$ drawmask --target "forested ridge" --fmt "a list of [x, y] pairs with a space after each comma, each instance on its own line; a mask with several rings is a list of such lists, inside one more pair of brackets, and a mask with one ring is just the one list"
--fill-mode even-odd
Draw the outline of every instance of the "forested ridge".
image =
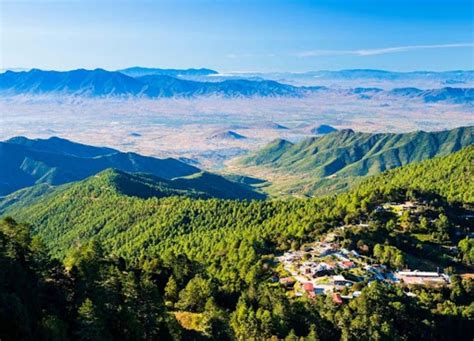
[[365, 176], [375, 175], [394, 168], [429, 159], [438, 156], [444, 156], [457, 151], [474, 143], [474, 127], [460, 127], [451, 130], [432, 132], [417, 131], [406, 133], [368, 133], [358, 132], [348, 129], [333, 132], [323, 136], [310, 137], [296, 143], [292, 143], [285, 140], [276, 140], [260, 150], [242, 158], [237, 163], [237, 168], [241, 167], [244, 172], [246, 167], [251, 166], [255, 174], [271, 170], [274, 178], [270, 179], [272, 185], [266, 190], [275, 195], [282, 192], [289, 194], [322, 195], [341, 192], [352, 187]]
[[373, 175], [386, 170], [438, 156], [446, 155], [474, 143], [474, 127], [461, 127], [455, 129], [437, 132], [429, 132], [419, 131], [398, 134], [390, 133], [379, 133], [375, 134], [358, 132], [348, 129], [333, 132], [323, 136], [308, 138], [294, 144], [284, 140], [278, 140], [250, 156], [242, 158], [241, 162], [246, 165], [258, 165], [270, 167], [277, 170], [311, 174], [320, 177], [328, 176], [336, 174], [340, 176], [356, 176]]
[[[463, 272], [470, 268], [474, 259], [474, 242], [466, 236], [470, 227], [459, 217], [473, 211], [474, 193], [472, 186], [474, 150], [472, 145], [456, 153], [400, 168], [369, 178], [348, 193], [316, 199], [277, 201], [239, 201], [216, 199], [201, 199], [187, 195], [157, 196], [128, 193], [122, 189], [111, 171], [55, 190], [45, 197], [26, 195], [28, 205], [21, 204], [21, 199], [11, 206], [4, 205], [7, 214], [17, 221], [32, 224], [27, 226], [8, 218], [1, 223], [0, 245], [2, 306], [0, 323], [10, 326], [0, 335], [1, 339], [27, 339], [31, 337], [65, 339], [108, 339], [120, 337], [124, 339], [253, 339], [257, 340], [283, 338], [290, 340], [375, 339], [470, 339], [474, 312], [472, 280], [454, 275], [451, 287], [437, 290], [418, 288], [416, 297], [407, 296], [400, 287], [375, 282], [362, 290], [362, 295], [341, 306], [322, 296], [313, 301], [309, 297], [291, 298], [272, 278], [275, 274], [274, 256], [320, 238], [338, 226], [368, 221], [368, 230], [353, 229], [344, 233], [342, 242], [391, 266], [411, 266], [433, 262], [452, 273]], [[422, 200], [426, 206], [419, 218], [376, 213], [376, 208], [387, 201]], [[195, 327], [186, 330], [181, 313], [194, 320]], [[443, 250], [449, 246], [458, 246], [458, 253], [448, 257]], [[31, 322], [22, 324], [10, 322], [21, 317]], [[27, 296], [36, 291], [35, 301]], [[415, 239], [421, 234], [430, 240]]]

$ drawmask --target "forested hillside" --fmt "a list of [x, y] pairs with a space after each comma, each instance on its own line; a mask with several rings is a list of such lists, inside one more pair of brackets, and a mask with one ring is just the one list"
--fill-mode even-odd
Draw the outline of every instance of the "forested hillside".
[[254, 191], [247, 185], [237, 183], [207, 172], [200, 172], [187, 177], [181, 177], [168, 180], [150, 174], [136, 173], [127, 173], [114, 169], [109, 169], [79, 183], [71, 183], [58, 186], [54, 186], [44, 183], [22, 189], [6, 196], [0, 198], [0, 214], [8, 210], [24, 208], [38, 202], [42, 203], [69, 189], [95, 187], [98, 191], [112, 194], [130, 196], [146, 199], [151, 197], [158, 198], [173, 196], [183, 196], [193, 198], [213, 198], [242, 200], [247, 199], [264, 199], [265, 196]]
[[19, 189], [41, 183], [46, 183], [56, 185], [83, 179], [108, 168], [113, 168], [130, 172], [147, 172], [166, 179], [194, 174], [201, 170], [174, 159], [161, 159], [143, 156], [135, 153], [124, 153], [107, 148], [87, 146], [56, 138], [52, 138], [45, 140], [32, 140], [14, 138], [0, 143], [0, 161], [2, 165], [0, 172], [0, 195], [8, 194]]
[[278, 181], [285, 182], [285, 175], [294, 181], [288, 180], [285, 185], [279, 185], [289, 192], [315, 193], [329, 186], [333, 186], [336, 191], [347, 187], [358, 180], [358, 177], [377, 174], [381, 172], [415, 162], [449, 154], [474, 143], [474, 127], [462, 127], [451, 130], [438, 132], [427, 132], [419, 131], [410, 133], [398, 134], [385, 133], [375, 134], [355, 132], [351, 130], [342, 130], [323, 136], [306, 139], [298, 143], [294, 144], [284, 140], [278, 140], [252, 155], [240, 160], [240, 164], [244, 167], [250, 166], [257, 169], [270, 170], [276, 173], [275, 180], [275, 187], [279, 187]]
[[[470, 230], [469, 223], [459, 217], [468, 213], [474, 200], [472, 188], [474, 147], [468, 147], [456, 153], [411, 165], [370, 178], [349, 193], [319, 199], [278, 201], [239, 201], [210, 199], [206, 200], [180, 196], [142, 198], [115, 184], [112, 177], [96, 177], [65, 187], [51, 195], [31, 201], [28, 207], [20, 204], [6, 212], [17, 220], [31, 223], [33, 234], [43, 241], [52, 256], [64, 262], [66, 268], [57, 272], [67, 278], [77, 276], [85, 286], [69, 290], [80, 290], [76, 301], [67, 301], [68, 314], [40, 309], [23, 313], [54, 328], [53, 333], [77, 333], [77, 328], [90, 327], [96, 338], [107, 339], [115, 330], [134, 331], [144, 339], [149, 331], [148, 319], [160, 334], [181, 333], [180, 326], [192, 324], [193, 338], [237, 339], [293, 338], [304, 335], [308, 340], [323, 339], [445, 339], [451, 337], [466, 339], [474, 315], [472, 281], [453, 278], [453, 286], [443, 291], [420, 288], [415, 298], [407, 296], [400, 288], [375, 283], [362, 289], [362, 295], [341, 306], [329, 299], [292, 298], [272, 279], [275, 275], [274, 255], [321, 238], [338, 226], [368, 221], [368, 229], [355, 228], [344, 232], [341, 243], [358, 248], [359, 252], [370, 257], [378, 257], [389, 266], [395, 264], [432, 270], [440, 266], [452, 272], [465, 271], [472, 263], [472, 240], [464, 237]], [[424, 202], [423, 210], [417, 218], [377, 212], [377, 207], [387, 202], [401, 202], [405, 200]], [[18, 298], [9, 298], [9, 306], [17, 299], [29, 309], [34, 305], [6, 283]], [[459, 243], [459, 253], [453, 255], [444, 250]], [[151, 306], [151, 298], [139, 290], [152, 294], [156, 290], [155, 306]], [[383, 245], [391, 252], [380, 255], [376, 245]], [[70, 279], [53, 279], [60, 287]], [[176, 321], [163, 311], [171, 312], [180, 324], [173, 330]], [[4, 311], [0, 316], [4, 321], [9, 315]], [[160, 307], [160, 297], [164, 297], [165, 305]], [[148, 311], [135, 310], [136, 304]], [[12, 259], [5, 250], [1, 256]], [[48, 281], [46, 274], [38, 281]], [[7, 220], [8, 226], [18, 226]]]
[[[380, 284], [363, 289], [364, 294], [349, 304], [339, 308], [325, 300], [312, 303], [305, 298], [291, 299], [269, 280], [274, 276], [272, 255], [318, 239], [338, 226], [368, 220], [370, 228], [364, 232], [356, 229], [343, 235], [346, 245], [357, 245], [361, 252], [371, 255], [377, 243], [384, 243], [400, 253], [408, 266], [423, 266], [431, 269], [439, 265], [462, 272], [472, 261], [462, 239], [470, 228], [458, 215], [468, 213], [474, 198], [470, 183], [474, 173], [472, 164], [474, 148], [470, 147], [451, 155], [408, 166], [368, 179], [359, 187], [346, 194], [319, 199], [280, 201], [237, 201], [212, 199], [206, 200], [180, 196], [159, 197], [183, 193], [168, 192], [154, 184], [142, 198], [128, 188], [115, 179], [126, 175], [111, 171], [76, 184], [66, 186], [47, 196], [22, 205], [20, 200], [8, 213], [17, 220], [30, 222], [35, 236], [40, 237], [53, 256], [65, 262], [67, 268], [58, 272], [71, 276], [69, 263], [82, 254], [95, 258], [105, 257], [88, 250], [96, 243], [101, 246], [100, 254], [125, 263], [134, 268], [151, 268], [170, 277], [162, 282], [151, 279], [167, 302], [167, 309], [176, 312], [179, 320], [185, 317], [196, 319], [193, 329], [202, 336], [224, 338], [234, 336], [243, 339], [276, 335], [282, 338], [293, 333], [301, 336], [318, 334], [321, 339], [332, 339], [338, 335], [356, 337], [380, 335], [427, 338], [443, 335], [442, 325], [460, 331], [471, 317], [468, 282], [460, 282], [462, 294], [443, 294], [435, 300], [427, 297], [425, 303], [408, 297], [396, 289]], [[425, 208], [419, 221], [376, 214], [376, 207], [383, 202], [408, 200], [424, 201]], [[90, 293], [83, 296], [84, 301], [75, 306], [78, 310], [91, 309], [101, 315], [94, 320], [110, 327], [117, 323], [109, 319], [107, 298]], [[365, 325], [363, 314], [372, 314], [388, 304], [390, 308], [378, 317], [390, 326], [390, 334], [377, 324], [364, 331], [346, 318], [351, 316]], [[445, 254], [444, 246], [463, 244], [459, 258]], [[98, 286], [105, 285], [114, 275], [100, 271]], [[421, 323], [421, 318], [431, 322], [418, 330], [413, 324]], [[446, 309], [451, 305], [459, 306], [447, 314]], [[162, 263], [166, 270], [158, 270], [157, 265]], [[63, 329], [74, 330], [74, 324]], [[432, 295], [429, 290], [422, 295]], [[71, 319], [80, 318], [68, 314]]]
[[[265, 196], [254, 191], [251, 187], [233, 182], [218, 175], [204, 172], [197, 168], [172, 158], [162, 159], [148, 157], [133, 153], [124, 153], [110, 148], [85, 145], [54, 137], [47, 139], [30, 139], [23, 137], [16, 137], [0, 143], [0, 162], [3, 166], [0, 170], [0, 196], [9, 194], [17, 190], [34, 185], [38, 185], [37, 189], [25, 189], [22, 193], [9, 196], [9, 202], [17, 201], [18, 196], [24, 196], [27, 192], [30, 197], [35, 193], [41, 193], [38, 188], [42, 188], [41, 192], [50, 185], [59, 185], [84, 179], [108, 168], [113, 168], [124, 172], [147, 173], [152, 176], [147, 182], [158, 182], [176, 190], [204, 192], [200, 197], [216, 197], [226, 199], [261, 199]], [[143, 183], [146, 176], [142, 174], [138, 182]], [[142, 186], [134, 191], [149, 191]]]

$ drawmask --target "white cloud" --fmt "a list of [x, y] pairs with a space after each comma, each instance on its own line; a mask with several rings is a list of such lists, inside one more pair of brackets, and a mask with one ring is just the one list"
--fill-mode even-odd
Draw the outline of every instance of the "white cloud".
[[347, 50], [316, 50], [304, 51], [296, 53], [295, 56], [303, 58], [308, 57], [328, 56], [347, 55], [364, 56], [368, 56], [386, 54], [403, 52], [416, 50], [429, 49], [459, 48], [468, 47], [474, 47], [474, 43], [455, 43], [453, 44], [444, 44], [422, 45], [401, 46], [382, 48], [365, 49]]

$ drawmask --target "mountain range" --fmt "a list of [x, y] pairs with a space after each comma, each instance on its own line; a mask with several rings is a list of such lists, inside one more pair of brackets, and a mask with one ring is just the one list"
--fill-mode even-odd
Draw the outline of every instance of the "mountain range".
[[0, 75], [0, 94], [6, 95], [27, 94], [37, 95], [42, 94], [88, 96], [96, 97], [113, 96], [129, 97], [134, 96], [155, 98], [159, 97], [184, 97], [218, 95], [227, 97], [250, 96], [300, 96], [307, 92], [307, 88], [301, 88], [272, 81], [264, 80], [254, 81], [241, 79], [237, 80], [227, 80], [219, 82], [200, 82], [178, 78], [165, 74], [150, 74], [134, 77], [115, 71], [107, 71], [102, 69], [88, 70], [82, 69], [62, 72], [56, 71], [45, 71], [34, 69], [29, 71], [19, 72], [8, 71]]
[[241, 162], [245, 165], [270, 167], [275, 170], [290, 172], [309, 173], [322, 177], [335, 175], [346, 176], [360, 176], [371, 175], [410, 163], [454, 152], [464, 147], [474, 143], [474, 127], [462, 127], [451, 130], [436, 132], [428, 132], [420, 131], [399, 134], [391, 133], [381, 133], [375, 134], [358, 132], [348, 129], [338, 131], [319, 137], [311, 137], [297, 143], [279, 139], [252, 155], [244, 158]]
[[421, 71], [401, 72], [381, 70], [371, 69], [346, 69], [348, 70], [330, 71], [311, 71], [306, 73], [318, 78], [335, 79], [367, 79], [390, 80], [410, 80], [422, 78], [425, 79], [430, 79], [446, 81], [457, 81], [461, 82], [474, 80], [474, 70], [459, 70], [438, 72], [434, 71]]
[[205, 68], [193, 69], [195, 68], [187, 69], [173, 69], [151, 68], [141, 67], [135, 66], [137, 67], [133, 67], [117, 70], [117, 71], [128, 76], [135, 77], [145, 76], [150, 75], [164, 75], [176, 77], [197, 76], [206, 76], [218, 74], [217, 71]]
[[345, 188], [358, 177], [376, 174], [394, 168], [442, 155], [446, 155], [474, 143], [474, 127], [462, 127], [446, 131], [434, 132], [419, 131], [399, 134], [391, 133], [381, 133], [375, 134], [358, 132], [348, 129], [333, 132], [326, 135], [308, 138], [296, 143], [281, 139], [276, 140], [249, 156], [242, 158], [239, 162], [242, 168], [251, 166], [258, 169], [271, 171], [282, 176], [297, 176], [296, 183], [291, 183], [285, 188], [290, 190], [303, 188], [310, 193], [320, 189], [328, 190], [333, 186], [336, 191]]
[[386, 81], [390, 82], [397, 81], [413, 82], [422, 80], [440, 84], [444, 84], [448, 85], [469, 83], [474, 81], [474, 70], [469, 70], [433, 71], [419, 71], [401, 72], [373, 69], [344, 69], [342, 70], [323, 70], [302, 72], [298, 73], [286, 72], [262, 73], [241, 73], [231, 74], [235, 77], [246, 77], [274, 79], [308, 79], [312, 78], [318, 80], [351, 81]]
[[319, 135], [324, 135], [333, 132], [337, 131], [337, 129], [329, 125], [322, 124], [311, 129], [310, 131], [312, 134]]
[[210, 137], [212, 139], [235, 140], [240, 140], [247, 139], [247, 137], [234, 131], [230, 130], [223, 130], [221, 131], [217, 131], [213, 133]]
[[365, 88], [333, 89], [321, 86], [302, 87], [285, 84], [273, 80], [257, 79], [246, 79], [242, 78], [217, 81], [198, 81], [182, 78], [183, 75], [214, 74], [214, 70], [202, 69], [176, 70], [172, 69], [146, 69], [137, 67], [120, 71], [107, 71], [102, 69], [88, 70], [81, 69], [69, 71], [46, 71], [35, 69], [20, 72], [8, 71], [0, 74], [0, 94], [5, 96], [22, 94], [37, 95], [66, 95], [100, 97], [112, 96], [117, 97], [136, 97], [159, 98], [209, 96], [236, 97], [299, 97], [309, 95], [313, 93], [331, 93], [337, 95], [355, 95], [362, 99], [379, 98], [409, 98], [426, 102], [472, 103], [474, 99], [474, 89], [446, 87], [435, 89], [422, 90], [415, 88], [397, 88], [390, 90], [385, 90], [378, 88]]
[[357, 88], [343, 89], [328, 89], [330, 88], [321, 89], [322, 92], [331, 93], [343, 96], [355, 96], [359, 99], [373, 99], [386, 100], [388, 101], [399, 98], [406, 98], [427, 103], [444, 102], [456, 104], [466, 104], [474, 102], [474, 88], [461, 88], [445, 87], [434, 89], [421, 89], [413, 87], [393, 88], [395, 89], [387, 90], [375, 87], [370, 87], [366, 88], [362, 87], [355, 87]]
[[474, 88], [460, 88], [444, 87], [446, 88], [423, 90], [415, 88], [396, 88], [389, 91], [388, 92], [389, 95], [397, 97], [407, 97], [416, 99], [420, 99], [426, 103], [435, 102], [445, 101], [455, 103], [474, 103]]
[[[166, 188], [166, 192], [177, 194], [181, 191], [190, 191], [201, 197], [214, 197], [238, 199], [260, 199], [264, 196], [253, 191], [247, 186], [230, 181], [220, 176], [204, 172], [193, 166], [171, 158], [163, 159], [143, 156], [135, 153], [125, 153], [110, 148], [89, 146], [54, 137], [44, 140], [32, 140], [25, 137], [16, 137], [0, 143], [0, 162], [3, 166], [0, 170], [0, 195], [6, 195], [23, 188], [40, 184], [59, 185], [82, 180], [110, 168], [127, 173], [148, 173], [148, 179], [143, 175], [139, 178], [120, 173], [120, 179], [127, 177], [127, 182], [134, 182], [141, 185], [139, 192], [149, 193], [158, 188]], [[160, 185], [151, 186], [152, 181]], [[34, 192], [42, 191], [34, 188]]]
[[[474, 193], [469, 185], [473, 172], [472, 161], [474, 150], [472, 145], [457, 152], [401, 167], [366, 179], [352, 190], [338, 197], [322, 198], [311, 201], [284, 201], [234, 202], [189, 200], [206, 194], [202, 191], [185, 189], [187, 198], [183, 196], [182, 185], [157, 179], [151, 175], [129, 174], [114, 170], [107, 170], [85, 180], [58, 187], [40, 196], [26, 193], [45, 185], [40, 185], [21, 191], [14, 200], [11, 195], [0, 199], [0, 214], [7, 214], [21, 220], [29, 220], [55, 256], [63, 257], [78, 241], [84, 242], [97, 237], [105, 247], [129, 256], [139, 254], [143, 248], [153, 252], [160, 252], [162, 247], [173, 247], [179, 238], [185, 240], [187, 247], [186, 252], [193, 252], [205, 246], [200, 241], [203, 236], [212, 236], [213, 242], [205, 245], [220, 243], [230, 234], [239, 236], [246, 231], [253, 231], [258, 234], [271, 234], [277, 229], [283, 229], [289, 234], [288, 225], [294, 222], [294, 226], [304, 225], [311, 217], [307, 216], [309, 208], [303, 209], [305, 204], [322, 211], [329, 206], [332, 215], [344, 215], [337, 209], [341, 203], [366, 198], [375, 207], [374, 203], [398, 197], [405, 198], [406, 191], [415, 190], [427, 197], [437, 196], [451, 202], [474, 203]], [[267, 229], [261, 229], [264, 225], [268, 222]]]

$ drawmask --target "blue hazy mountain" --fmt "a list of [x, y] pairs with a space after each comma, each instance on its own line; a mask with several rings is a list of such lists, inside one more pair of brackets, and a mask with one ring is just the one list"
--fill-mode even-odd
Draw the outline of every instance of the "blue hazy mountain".
[[240, 140], [247, 139], [247, 137], [234, 131], [230, 130], [220, 130], [222, 131], [217, 131], [213, 133], [210, 137], [211, 139], [215, 139], [234, 140]]
[[366, 79], [389, 80], [391, 81], [398, 80], [431, 79], [429, 80], [444, 81], [448, 83], [461, 83], [474, 80], [474, 70], [460, 70], [436, 72], [434, 71], [421, 71], [399, 72], [371, 69], [346, 69], [348, 70], [330, 71], [311, 71], [302, 74], [309, 75], [323, 79], [340, 79], [349, 80]]
[[329, 125], [321, 124], [323, 125], [320, 125], [311, 129], [311, 133], [317, 135], [323, 135], [331, 133], [337, 131], [337, 129]]
[[361, 99], [384, 98], [390, 99], [395, 98], [407, 98], [420, 101], [427, 103], [438, 102], [446, 102], [459, 104], [474, 103], [474, 88], [462, 88], [444, 87], [436, 89], [421, 89], [414, 87], [395, 88], [390, 90], [385, 90], [378, 88], [364, 88], [358, 87], [358, 88], [334, 90], [330, 89], [326, 90], [327, 92], [336, 91], [342, 95], [356, 95]]
[[91, 158], [120, 152], [118, 150], [106, 147], [100, 147], [81, 144], [57, 137], [51, 137], [47, 139], [32, 139], [22, 136], [18, 136], [10, 139], [4, 142], [24, 146], [32, 150], [37, 150], [49, 153], [56, 153], [79, 157]]
[[243, 79], [233, 80], [227, 80], [220, 82], [200, 82], [180, 79], [168, 76], [152, 75], [136, 78], [149, 86], [145, 92], [152, 97], [161, 97], [184, 96], [188, 97], [195, 96], [201, 96], [218, 95], [230, 97], [247, 96], [298, 96], [304, 94], [306, 89], [280, 83], [275, 81], [261, 80], [256, 81]]
[[108, 168], [112, 168], [127, 172], [134, 172], [149, 173], [164, 179], [168, 179], [200, 173], [200, 169], [171, 158], [163, 159], [143, 156], [135, 153], [126, 153], [107, 148], [88, 146], [57, 138], [52, 138], [44, 140], [32, 140], [22, 137], [8, 140], [0, 143], [0, 195], [4, 195], [25, 187], [40, 183], [45, 183], [56, 185], [83, 179]]
[[202, 171], [198, 168], [183, 162], [170, 158], [162, 159], [144, 156], [134, 153], [125, 153], [111, 148], [90, 146], [55, 137], [47, 139], [29, 139], [25, 137], [16, 137], [0, 143], [0, 196], [8, 196], [4, 201], [11, 205], [20, 199], [27, 197], [32, 200], [51, 191], [51, 185], [59, 185], [82, 180], [95, 175], [108, 169], [114, 169], [105, 174], [114, 174], [114, 179], [124, 180], [117, 183], [130, 195], [143, 197], [177, 195], [197, 196], [207, 198], [213, 197], [225, 199], [264, 199], [265, 195], [258, 193], [249, 186], [229, 180], [222, 176]]
[[[474, 98], [474, 89], [446, 87], [435, 89], [423, 90], [415, 88], [400, 88], [389, 90], [384, 90], [376, 88], [358, 88], [343, 90], [317, 86], [311, 87], [300, 87], [281, 83], [273, 80], [255, 79], [230, 79], [219, 81], [208, 82], [185, 79], [162, 74], [151, 74], [143, 76], [131, 77], [116, 71], [107, 71], [102, 69], [88, 70], [81, 69], [70, 71], [45, 71], [34, 69], [29, 71], [17, 72], [10, 71], [0, 74], [0, 95], [32, 94], [65, 95], [101, 97], [113, 96], [126, 97], [148, 97], [152, 98], [171, 97], [219, 96], [228, 97], [299, 97], [318, 92], [327, 93], [333, 92], [343, 95], [356, 95], [363, 99], [369, 99], [375, 96], [405, 97], [430, 102], [445, 101], [455, 103], [471, 103]], [[354, 77], [361, 74], [380, 75], [393, 74], [392, 72], [376, 70], [347, 70], [349, 76], [355, 73]], [[345, 71], [337, 71], [343, 75]]]
[[47, 94], [91, 96], [135, 96], [158, 97], [185, 97], [205, 95], [236, 96], [299, 96], [307, 92], [310, 88], [301, 88], [268, 80], [254, 81], [241, 79], [237, 80], [228, 80], [220, 82], [201, 82], [181, 79], [165, 75], [150, 75], [134, 78], [118, 72], [100, 69], [90, 70], [77, 70], [61, 72], [57, 71], [45, 71], [35, 69], [25, 72], [18, 72], [8, 71], [0, 75], [0, 94], [8, 95], [23, 94]]
[[400, 96], [412, 98], [417, 98], [422, 100], [427, 103], [431, 102], [435, 102], [444, 101], [455, 103], [470, 103], [474, 102], [474, 88], [461, 88], [443, 87], [445, 88], [423, 90], [415, 88], [398, 88], [388, 91], [389, 94], [394, 96], [401, 97]]
[[124, 69], [118, 70], [117, 71], [123, 74], [133, 77], [137, 77], [151, 75], [164, 75], [176, 77], [197, 76], [206, 76], [218, 74], [218, 72], [214, 70], [204, 68], [194, 69], [195, 68], [188, 69], [171, 69], [151, 68], [139, 67], [137, 66]]
[[63, 72], [57, 71], [46, 71], [33, 69], [25, 72], [18, 72], [8, 71], [0, 75], [0, 92], [14, 94], [18, 93], [25, 94], [68, 94], [98, 96], [117, 95], [138, 95], [142, 93], [144, 89], [144, 84], [136, 79], [122, 74], [118, 72], [110, 72], [102, 69], [88, 70], [81, 69]]

